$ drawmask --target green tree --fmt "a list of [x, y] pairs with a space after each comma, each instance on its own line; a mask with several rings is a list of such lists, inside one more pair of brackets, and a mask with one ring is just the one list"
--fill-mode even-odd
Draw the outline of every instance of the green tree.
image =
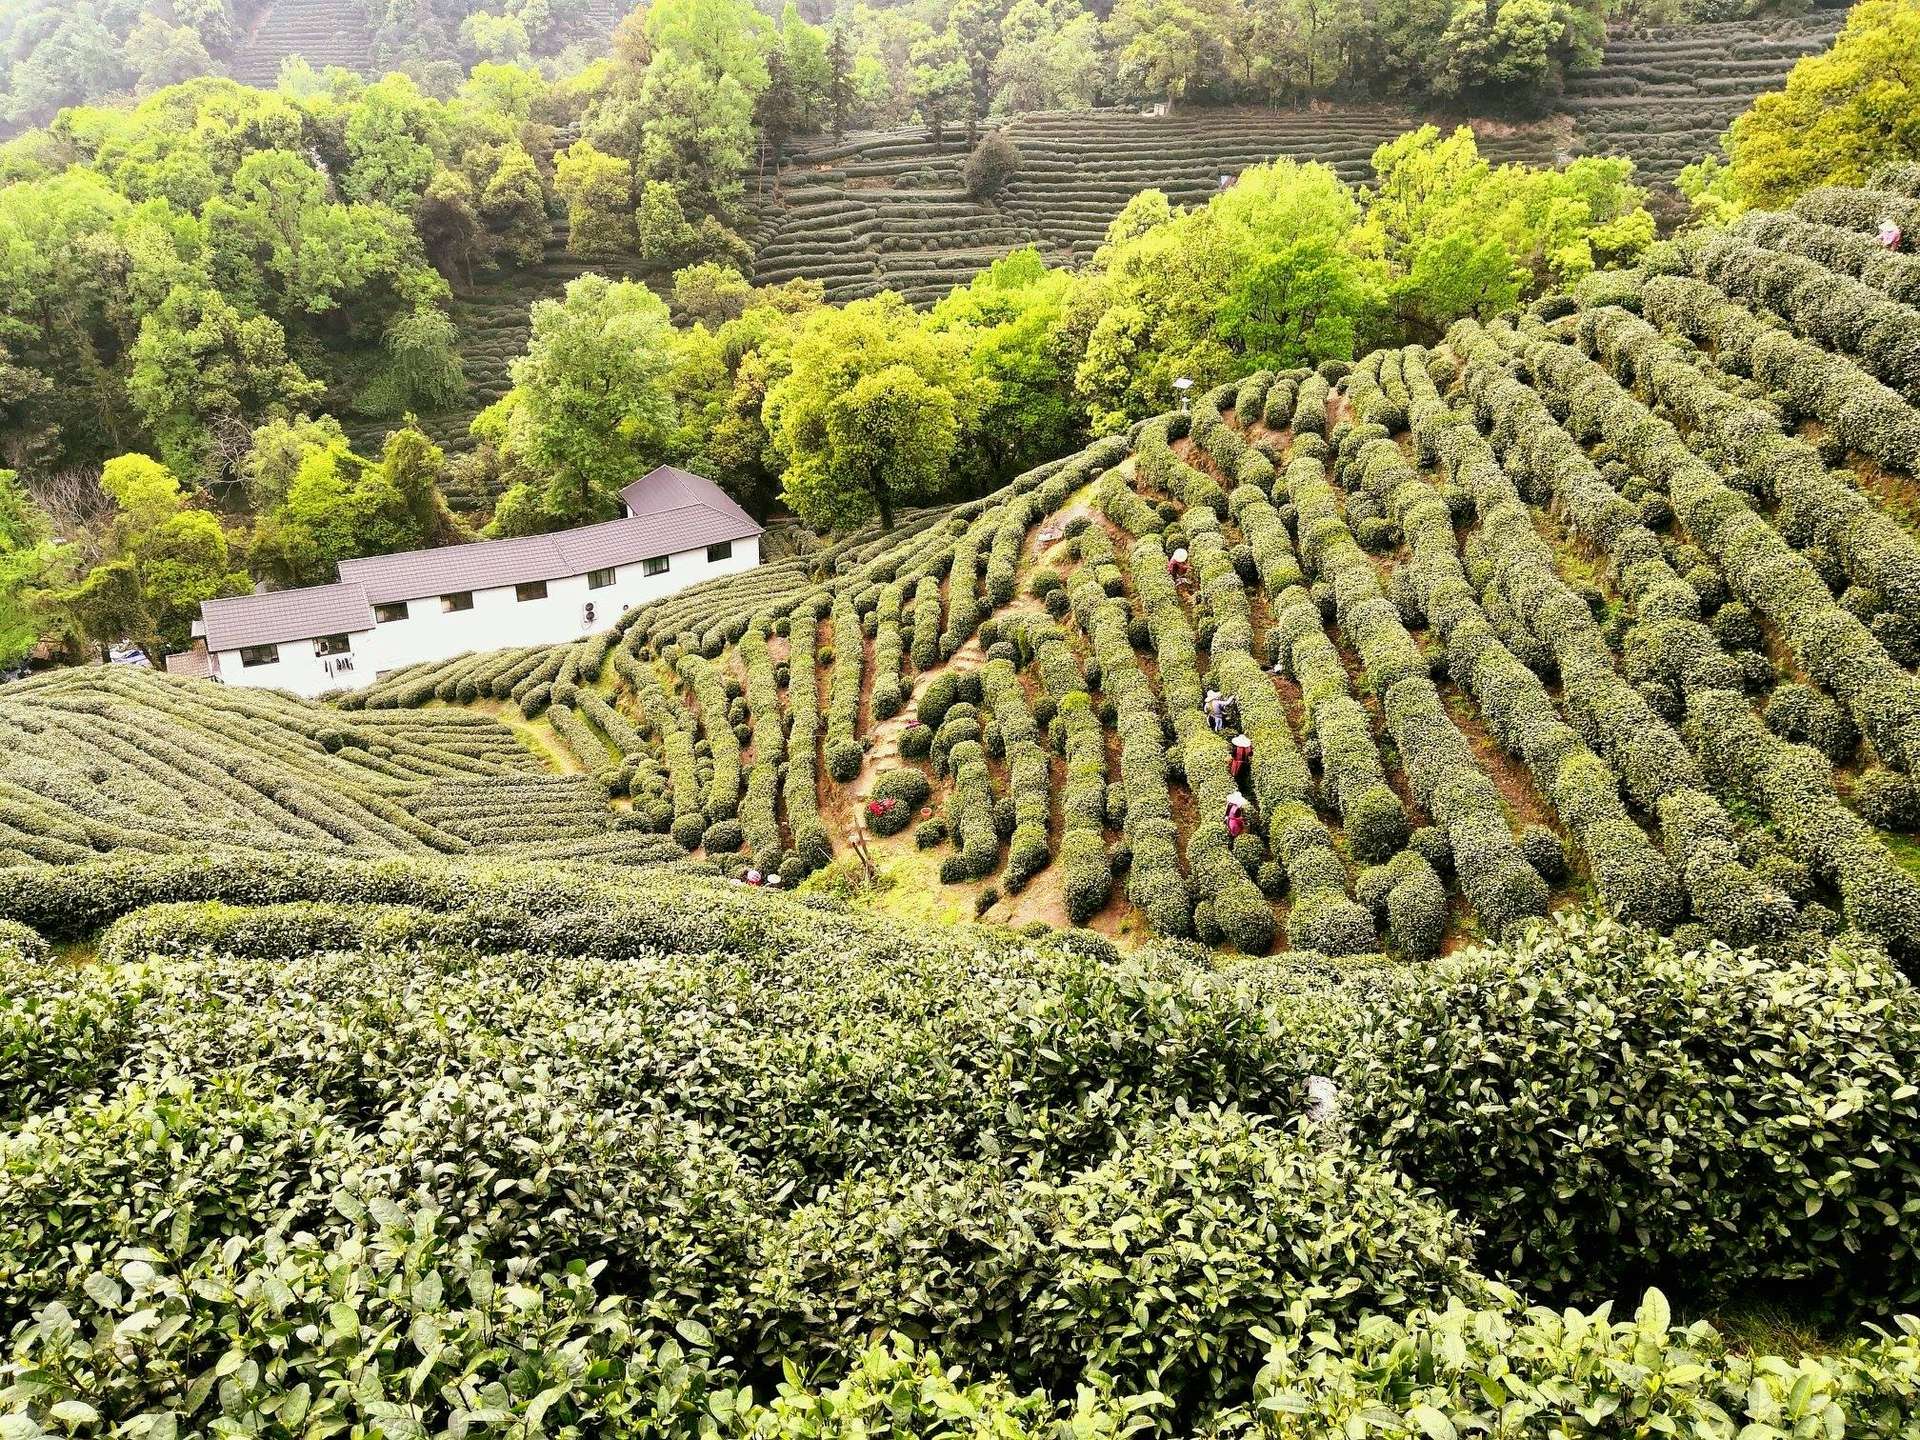
[[413, 217], [428, 259], [449, 282], [471, 290], [476, 260], [484, 258], [488, 243], [471, 184], [463, 175], [443, 168], [436, 172], [415, 208]]
[[438, 164], [436, 156], [444, 147], [443, 123], [436, 104], [423, 95], [411, 79], [402, 74], [392, 74], [364, 88], [352, 106], [343, 134], [349, 165], [339, 184], [347, 200], [382, 203], [404, 214], [411, 209], [432, 179]]
[[844, 23], [835, 23], [827, 48], [828, 80], [828, 97], [833, 135], [837, 140], [844, 135], [852, 96], [854, 55], [848, 31]]
[[51, 521], [29, 495], [14, 471], [0, 469], [0, 668], [15, 664], [32, 649], [40, 637], [41, 624], [32, 593], [42, 584], [53, 555]]
[[444, 453], [410, 425], [390, 435], [379, 462], [364, 461], [340, 442], [307, 451], [282, 502], [260, 520], [255, 531], [255, 564], [287, 585], [326, 583], [340, 560], [420, 548], [458, 538], [439, 488], [445, 469]]
[[687, 219], [675, 187], [666, 181], [648, 180], [644, 186], [636, 217], [636, 227], [639, 252], [643, 259], [659, 262], [668, 262], [684, 258], [695, 245], [695, 231]]
[[1070, 448], [1076, 421], [1071, 383], [1075, 356], [1066, 329], [1066, 306], [1074, 281], [1068, 272], [1048, 269], [1036, 251], [1025, 248], [1000, 259], [964, 287], [956, 287], [927, 317], [931, 330], [954, 334], [968, 343], [968, 371], [980, 384], [981, 407], [975, 428], [984, 482], [996, 482]]
[[832, 111], [833, 68], [829, 56], [829, 44], [826, 32], [804, 20], [792, 0], [783, 9], [779, 32], [779, 41], [793, 98], [792, 121], [795, 130], [801, 133], [816, 133], [826, 128]]
[[185, 648], [203, 600], [245, 592], [250, 585], [246, 573], [234, 565], [228, 541], [217, 519], [207, 510], [190, 508], [177, 476], [149, 455], [127, 454], [108, 462], [101, 473], [101, 487], [115, 504], [103, 560], [70, 587], [49, 591], [48, 600], [82, 636], [103, 648], [124, 639], [141, 647], [156, 664], [168, 651]]
[[788, 471], [784, 496], [806, 522], [822, 529], [850, 529], [877, 514], [883, 529], [891, 530], [898, 504], [937, 497], [946, 482], [948, 460], [958, 433], [953, 396], [903, 364], [863, 376], [851, 389], [834, 397], [825, 411], [825, 449]]
[[742, 176], [751, 169], [754, 152], [754, 97], [766, 88], [766, 66], [758, 67], [759, 82], [751, 90], [732, 75], [717, 72], [669, 52], [655, 56], [647, 71], [638, 102], [645, 117], [639, 167], [646, 178], [673, 183], [690, 208], [731, 216], [742, 192]]
[[1781, 207], [1807, 189], [1823, 184], [1858, 185], [1881, 163], [1920, 158], [1920, 0], [1864, 0], [1850, 11], [1846, 25], [1830, 52], [1798, 61], [1782, 89], [1762, 96], [1732, 126], [1723, 143], [1728, 154], [1734, 195], [1747, 205]]
[[1246, 369], [1282, 369], [1334, 359], [1352, 360], [1376, 327], [1384, 304], [1375, 269], [1323, 236], [1290, 244], [1266, 256], [1240, 274], [1220, 313], [1221, 332], [1238, 352]]
[[276, 415], [296, 412], [320, 398], [325, 385], [307, 378], [289, 356], [282, 326], [266, 316], [245, 317], [216, 290], [176, 286], [158, 309], [144, 319], [129, 358], [128, 394], [165, 461], [176, 470], [195, 479], [216, 479], [243, 454], [253, 424]]
[[644, 285], [587, 275], [569, 283], [563, 299], [535, 302], [528, 352], [512, 365], [513, 389], [477, 426], [500, 437], [504, 451], [538, 477], [517, 500], [521, 514], [537, 513], [545, 529], [611, 519], [618, 511], [618, 491], [656, 461], [672, 417], [669, 374], [672, 356], [670, 319], [666, 305]]
[[1536, 109], [1563, 90], [1567, 70], [1597, 63], [1604, 34], [1604, 16], [1599, 3], [1572, 4], [1562, 0], [1458, 0], [1439, 42], [1440, 64], [1433, 75], [1433, 89], [1443, 96], [1472, 98], [1506, 108]]
[[684, 321], [715, 327], [740, 317], [745, 311], [754, 293], [750, 282], [736, 268], [712, 262], [703, 262], [676, 271], [673, 276], [673, 309]]
[[963, 50], [955, 33], [949, 28], [918, 43], [912, 49], [911, 97], [931, 131], [935, 147], [943, 144], [946, 125], [964, 105], [971, 81]]
[[603, 152], [583, 138], [555, 157], [555, 189], [568, 206], [568, 249], [577, 255], [585, 255], [629, 249], [632, 244], [632, 167], [629, 161]]
[[[930, 331], [906, 303], [890, 292], [871, 299], [812, 313], [791, 346], [788, 373], [769, 386], [763, 411], [766, 428], [785, 469], [783, 494], [801, 515], [837, 527], [877, 513], [889, 525], [895, 500], [937, 494], [952, 481], [955, 453], [971, 443], [984, 390], [969, 372], [962, 338]], [[856, 422], [863, 413], [894, 442], [910, 448], [897, 467], [881, 464], [868, 442], [855, 435]], [[900, 428], [911, 415], [936, 428], [945, 441], [935, 453]], [[886, 371], [886, 382], [861, 386]], [[901, 370], [917, 378], [909, 385]], [[858, 405], [845, 398], [859, 393]]]
[[1227, 59], [1224, 42], [1236, 18], [1233, 0], [1118, 0], [1108, 20], [1108, 31], [1121, 79], [1141, 92], [1176, 104], [1204, 85], [1206, 79], [1226, 73]]
[[730, 78], [750, 100], [767, 84], [766, 57], [772, 41], [773, 23], [748, 0], [659, 0], [647, 10], [645, 26], [651, 53], [649, 68], [667, 56], [679, 64], [700, 67], [714, 82]]
[[502, 147], [497, 163], [479, 199], [480, 216], [494, 243], [494, 254], [515, 265], [525, 267], [538, 264], [543, 257], [550, 233], [544, 189], [532, 157], [518, 143]]
[[248, 453], [240, 468], [246, 486], [249, 506], [257, 514], [264, 514], [281, 505], [301, 465], [314, 453], [347, 444], [339, 422], [327, 414], [312, 418], [304, 414], [290, 418], [275, 418], [254, 429]]

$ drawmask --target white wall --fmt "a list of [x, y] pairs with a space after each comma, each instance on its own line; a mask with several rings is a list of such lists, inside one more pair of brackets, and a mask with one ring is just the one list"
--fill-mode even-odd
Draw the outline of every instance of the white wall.
[[[310, 639], [280, 643], [278, 663], [244, 668], [237, 650], [214, 653], [214, 674], [226, 684], [279, 688], [304, 696], [371, 685], [383, 672], [467, 652], [560, 643], [610, 628], [625, 611], [712, 578], [753, 569], [759, 564], [759, 539], [734, 540], [731, 558], [709, 564], [704, 549], [672, 554], [666, 574], [645, 576], [643, 563], [619, 566], [612, 586], [590, 591], [585, 575], [549, 581], [544, 600], [519, 602], [512, 586], [474, 591], [471, 610], [444, 613], [438, 595], [409, 601], [409, 617], [351, 637], [352, 670], [328, 674]], [[584, 621], [584, 606], [594, 604], [594, 621]]]

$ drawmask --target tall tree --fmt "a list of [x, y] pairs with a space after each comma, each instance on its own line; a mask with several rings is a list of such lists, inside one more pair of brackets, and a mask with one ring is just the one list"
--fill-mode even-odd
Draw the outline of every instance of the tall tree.
[[52, 555], [51, 523], [12, 470], [0, 469], [0, 666], [12, 666], [28, 653], [39, 639], [41, 624], [32, 602], [32, 591], [41, 584]]
[[1730, 158], [1732, 189], [1737, 200], [1764, 208], [1783, 205], [1808, 188], [1824, 184], [1859, 185], [1876, 165], [1920, 158], [1920, 0], [1867, 0], [1850, 10], [1846, 25], [1830, 52], [1798, 61], [1782, 90], [1761, 96], [1732, 126], [1724, 143]]
[[555, 189], [568, 206], [568, 249], [579, 256], [630, 249], [632, 244], [632, 166], [628, 160], [602, 152], [590, 140], [581, 139], [555, 158]]
[[[763, 413], [767, 431], [786, 468], [784, 495], [800, 514], [832, 526], [850, 525], [878, 513], [890, 524], [894, 501], [934, 494], [948, 486], [958, 449], [971, 442], [985, 388], [968, 370], [964, 339], [929, 331], [900, 297], [888, 294], [811, 314], [790, 349], [787, 374], [768, 389]], [[911, 422], [928, 426], [941, 442], [933, 450], [909, 432]], [[888, 462], [874, 449], [877, 442], [905, 447], [899, 462]]]
[[617, 492], [659, 458], [662, 439], [673, 418], [668, 378], [672, 362], [671, 323], [666, 305], [644, 285], [588, 275], [569, 283], [563, 299], [535, 302], [528, 352], [512, 366], [513, 387], [505, 398], [474, 422], [479, 433], [495, 438], [506, 453], [536, 476], [502, 509], [519, 517], [515, 529], [555, 528], [611, 518], [618, 512]]
[[832, 119], [832, 132], [836, 140], [844, 136], [852, 91], [853, 54], [851, 41], [845, 23], [836, 23], [833, 28], [827, 51], [829, 74], [829, 96]]
[[912, 50], [911, 95], [930, 131], [936, 148], [943, 144], [946, 125], [963, 105], [970, 86], [970, 75], [957, 37], [950, 28], [916, 44]]

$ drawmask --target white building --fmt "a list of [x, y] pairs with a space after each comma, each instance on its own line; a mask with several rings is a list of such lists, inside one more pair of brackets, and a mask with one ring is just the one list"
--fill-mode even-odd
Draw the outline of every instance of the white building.
[[624, 518], [570, 531], [341, 561], [335, 584], [206, 601], [195, 633], [204, 639], [211, 677], [229, 684], [278, 688], [306, 696], [363, 686], [392, 670], [465, 652], [559, 643], [610, 627], [625, 610], [709, 579], [758, 566], [760, 526], [709, 479], [663, 466], [621, 491]]

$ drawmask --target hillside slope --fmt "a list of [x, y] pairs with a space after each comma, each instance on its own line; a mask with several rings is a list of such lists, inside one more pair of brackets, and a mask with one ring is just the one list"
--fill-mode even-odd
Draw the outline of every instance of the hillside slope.
[[[1299, 110], [1196, 109], [1158, 117], [1117, 110], [1025, 115], [1004, 126], [1022, 152], [1022, 173], [993, 201], [974, 202], [960, 182], [965, 140], [952, 131], [938, 148], [923, 127], [868, 133], [798, 149], [779, 172], [776, 190], [757, 203], [755, 279], [773, 283], [800, 275], [821, 280], [834, 301], [895, 289], [918, 305], [933, 302], [1013, 248], [1031, 244], [1056, 264], [1086, 260], [1125, 201], [1142, 189], [1156, 186], [1180, 203], [1204, 201], [1225, 178], [1277, 156], [1326, 163], [1352, 184], [1371, 179], [1370, 157], [1377, 146], [1431, 117], [1392, 107], [1318, 104]], [[1711, 152], [1722, 129], [1757, 96], [1780, 85], [1796, 59], [1827, 48], [1844, 21], [1844, 9], [1824, 9], [1809, 16], [1649, 29], [1611, 41], [1598, 68], [1571, 76], [1560, 112], [1528, 127], [1478, 123], [1480, 149], [1490, 160], [1548, 164], [1579, 153], [1626, 155], [1652, 180], [1670, 182], [1682, 167]]]
[[228, 74], [245, 84], [273, 88], [284, 60], [298, 55], [319, 69], [335, 66], [364, 74], [373, 72], [373, 35], [362, 0], [266, 0], [251, 26], [235, 47], [227, 66]]
[[[1226, 177], [1279, 156], [1325, 161], [1351, 182], [1366, 178], [1373, 149], [1420, 122], [1408, 112], [1388, 107], [1314, 107], [1302, 110], [1195, 110], [1156, 118], [1118, 110], [1021, 115], [1004, 127], [1022, 151], [1022, 173], [991, 203], [972, 200], [963, 187], [964, 136], [951, 130], [940, 147], [923, 127], [871, 133], [801, 149], [781, 168], [777, 194], [761, 199], [755, 231], [756, 281], [771, 284], [801, 275], [823, 281], [832, 300], [849, 300], [891, 288], [918, 304], [937, 300], [1011, 249], [1033, 245], [1051, 262], [1071, 265], [1092, 255], [1113, 216], [1141, 189], [1160, 188], [1179, 204], [1206, 200]], [[1484, 149], [1497, 159], [1552, 160], [1553, 137], [1545, 129], [1487, 138]]]
[[[1909, 956], [1920, 930], [1920, 690], [1919, 377], [1911, 286], [1865, 238], [1888, 208], [1920, 222], [1920, 179], [1907, 169], [1883, 192], [1828, 190], [1725, 235], [1661, 250], [1655, 270], [1600, 274], [1516, 324], [1461, 324], [1438, 349], [1377, 352], [1346, 375], [1259, 375], [1022, 477], [1005, 491], [642, 608], [582, 645], [469, 657], [398, 674], [343, 699], [346, 726], [405, 724], [385, 712], [441, 702], [505, 714], [553, 762], [585, 774], [657, 850], [799, 878], [839, 860], [877, 868], [882, 909], [1090, 925], [1116, 937], [1193, 936], [1242, 949], [1425, 955], [1549, 909], [1596, 902], [1694, 937], [1809, 937], [1846, 923]], [[1254, 756], [1237, 781], [1201, 703], [1209, 688], [1233, 696]], [[25, 829], [72, 793], [33, 765], [13, 782], [41, 796], [4, 824]], [[9, 703], [85, 711], [97, 678], [78, 675]], [[1232, 839], [1224, 822], [1235, 783], [1253, 803], [1248, 832]], [[0, 827], [0, 843], [44, 864], [79, 852], [31, 845]], [[1167, 560], [1177, 546], [1192, 554], [1193, 584], [1176, 587]]]
[[1671, 181], [1683, 167], [1715, 151], [1719, 135], [1758, 95], [1779, 88], [1796, 60], [1828, 49], [1845, 22], [1846, 7], [1821, 9], [1802, 17], [1653, 28], [1610, 40], [1599, 68], [1570, 75], [1561, 107], [1573, 120], [1583, 151], [1627, 155], [1648, 178]]

